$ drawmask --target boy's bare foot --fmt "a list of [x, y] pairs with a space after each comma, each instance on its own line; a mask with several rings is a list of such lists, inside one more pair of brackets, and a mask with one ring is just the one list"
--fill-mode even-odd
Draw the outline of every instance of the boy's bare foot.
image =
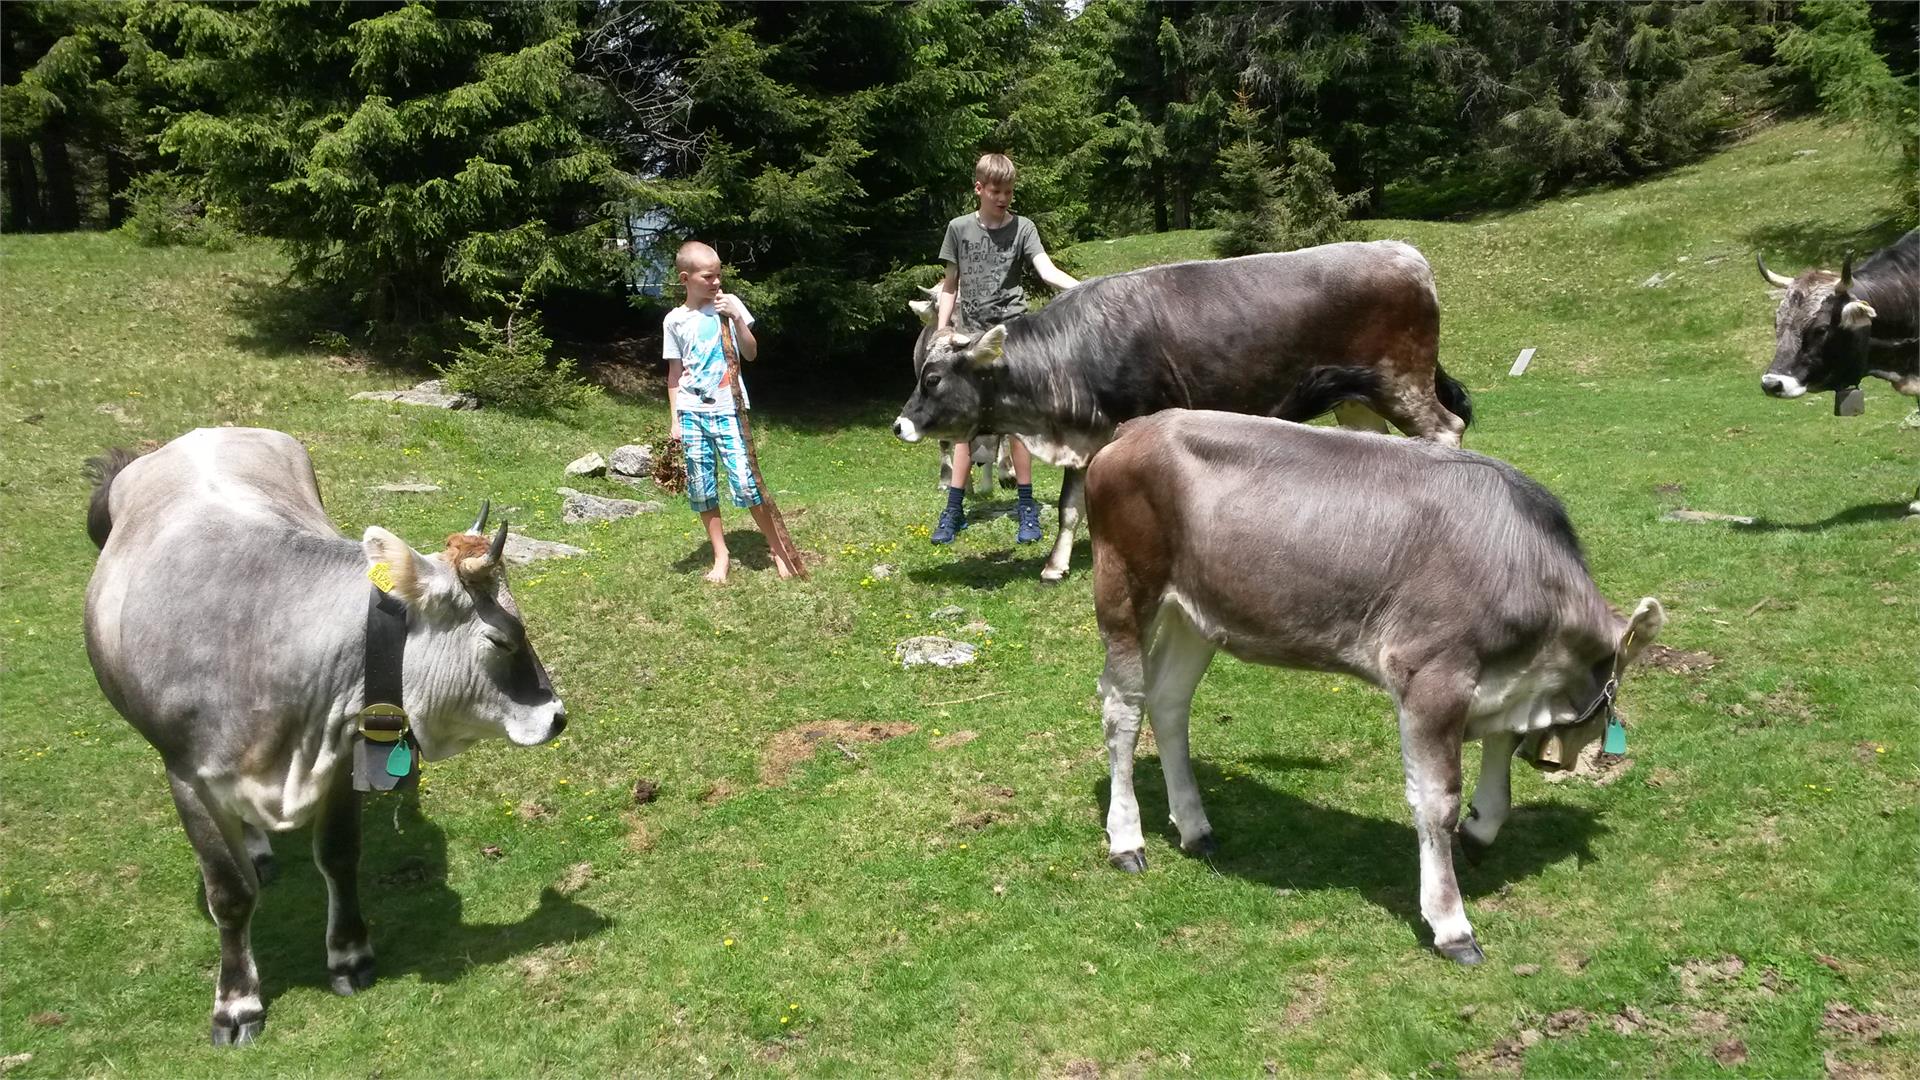
[[703, 576], [706, 581], [718, 584], [725, 584], [728, 578], [729, 566], [727, 559], [716, 560], [712, 568]]

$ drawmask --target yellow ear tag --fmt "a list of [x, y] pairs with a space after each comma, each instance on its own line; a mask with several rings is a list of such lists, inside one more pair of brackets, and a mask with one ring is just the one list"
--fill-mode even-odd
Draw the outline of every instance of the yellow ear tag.
[[385, 562], [375, 562], [368, 567], [367, 576], [372, 583], [383, 592], [391, 592], [395, 584], [391, 567]]

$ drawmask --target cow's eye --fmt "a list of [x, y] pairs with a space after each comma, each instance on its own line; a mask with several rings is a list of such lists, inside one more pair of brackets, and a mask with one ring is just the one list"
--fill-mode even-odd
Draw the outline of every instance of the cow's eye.
[[936, 389], [941, 380], [941, 376], [937, 373], [928, 373], [925, 378], [925, 385], [928, 390]]
[[505, 634], [490, 629], [482, 634], [489, 645], [501, 651], [510, 653], [514, 651], [515, 644], [512, 638]]

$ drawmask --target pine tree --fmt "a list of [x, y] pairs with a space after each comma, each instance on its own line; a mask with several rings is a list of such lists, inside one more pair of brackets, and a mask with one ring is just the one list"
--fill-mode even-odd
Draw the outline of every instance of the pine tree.
[[575, 52], [589, 7], [570, 3], [414, 3], [160, 7], [154, 19], [181, 47], [166, 76], [211, 102], [177, 119], [165, 131], [164, 147], [202, 177], [214, 198], [235, 210], [247, 230], [283, 241], [292, 256], [294, 277], [336, 291], [362, 320], [388, 329], [496, 309], [509, 293], [539, 294], [565, 285], [604, 286], [613, 280], [606, 207], [627, 185], [606, 148], [587, 131], [596, 89], [574, 74]]
[[1257, 136], [1263, 111], [1250, 107], [1248, 94], [1242, 90], [1227, 111], [1227, 127], [1233, 137], [1222, 147], [1215, 161], [1219, 182], [1216, 198], [1218, 231], [1212, 243], [1217, 255], [1229, 257], [1281, 249], [1284, 218], [1278, 200], [1282, 187], [1282, 175], [1272, 163], [1273, 148]]
[[1288, 250], [1363, 237], [1360, 230], [1346, 219], [1352, 210], [1366, 201], [1365, 191], [1341, 195], [1335, 187], [1333, 163], [1326, 153], [1310, 139], [1295, 139], [1288, 143], [1289, 164], [1283, 175], [1278, 196], [1279, 244]]

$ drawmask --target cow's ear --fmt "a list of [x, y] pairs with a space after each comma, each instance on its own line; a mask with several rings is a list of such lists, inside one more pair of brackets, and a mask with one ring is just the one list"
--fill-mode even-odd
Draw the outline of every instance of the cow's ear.
[[1840, 324], [1849, 329], [1860, 329], [1870, 327], [1872, 321], [1877, 315], [1875, 309], [1862, 300], [1852, 300], [1843, 306], [1839, 314]]
[[908, 302], [910, 309], [917, 315], [924, 326], [932, 326], [937, 317], [933, 302], [929, 300], [916, 300]]
[[396, 535], [378, 526], [369, 526], [363, 535], [363, 548], [369, 564], [368, 576], [374, 583], [411, 606], [421, 603], [432, 590], [434, 567]]
[[1000, 363], [1004, 357], [1005, 327], [1003, 323], [993, 327], [983, 334], [967, 353], [967, 360], [971, 366], [982, 368], [991, 367]]
[[1644, 648], [1655, 641], [1665, 625], [1665, 612], [1659, 601], [1652, 597], [1644, 597], [1639, 603], [1623, 630], [1617, 648], [1622, 654], [1622, 667], [1632, 663]]

